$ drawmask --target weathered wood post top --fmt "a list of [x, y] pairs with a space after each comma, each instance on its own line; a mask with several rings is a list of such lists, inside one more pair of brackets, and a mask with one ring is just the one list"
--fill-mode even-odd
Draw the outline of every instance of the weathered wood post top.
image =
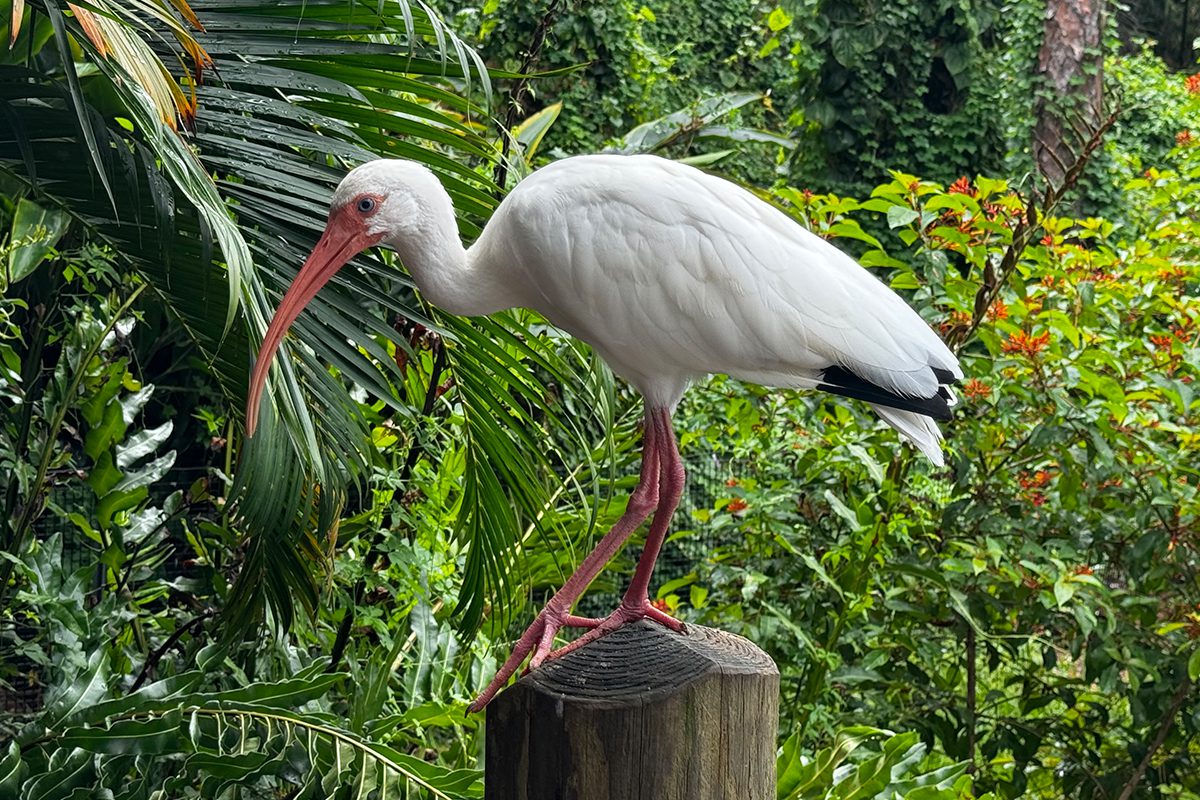
[[684, 635], [645, 620], [621, 628], [528, 674], [490, 703], [486, 721], [486, 800], [768, 800], [775, 797], [775, 744], [777, 729], [779, 673], [769, 656], [743, 637], [691, 624]]

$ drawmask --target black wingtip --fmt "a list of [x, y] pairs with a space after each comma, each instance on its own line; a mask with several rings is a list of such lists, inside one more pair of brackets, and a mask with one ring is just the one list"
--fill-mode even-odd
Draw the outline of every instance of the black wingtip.
[[940, 384], [945, 384], [954, 385], [959, 383], [960, 379], [952, 372], [946, 369], [935, 367], [931, 367], [930, 369]]
[[[834, 365], [821, 372], [821, 383], [815, 388], [829, 393], [861, 400], [883, 406], [925, 415], [937, 420], [947, 421], [953, 418], [949, 403], [950, 395], [945, 388], [939, 387], [938, 394], [930, 398], [905, 397], [873, 383], [840, 366]], [[940, 383], [958, 382], [955, 376], [947, 370], [931, 368]]]

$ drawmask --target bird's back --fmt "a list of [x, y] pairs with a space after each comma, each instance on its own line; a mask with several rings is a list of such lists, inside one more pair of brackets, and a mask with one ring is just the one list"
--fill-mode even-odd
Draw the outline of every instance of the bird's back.
[[543, 313], [550, 321], [593, 345], [617, 373], [629, 380], [655, 404], [674, 406], [689, 380], [715, 372], [777, 386], [812, 386], [833, 365], [891, 393], [920, 398], [936, 397], [944, 375], [961, 376], [956, 359], [920, 317], [893, 292], [852, 259], [744, 188], [693, 168], [652, 156], [597, 155], [568, 158], [535, 172], [509, 193], [473, 251], [483, 267], [504, 270], [527, 304]]

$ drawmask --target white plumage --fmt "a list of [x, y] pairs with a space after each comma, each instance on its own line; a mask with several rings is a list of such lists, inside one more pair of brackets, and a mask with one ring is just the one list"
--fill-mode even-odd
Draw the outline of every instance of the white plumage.
[[[941, 435], [933, 417], [948, 418], [953, 397], [947, 386], [963, 376], [956, 358], [922, 319], [903, 300], [851, 258], [742, 187], [694, 168], [652, 156], [595, 155], [563, 159], [530, 175], [503, 200], [476, 243], [467, 251], [459, 240], [451, 200], [432, 172], [411, 162], [380, 160], [349, 172], [334, 194], [327, 230], [277, 310], [255, 366], [247, 412], [247, 431], [253, 430], [271, 356], [290, 323], [328, 278], [357, 252], [378, 243], [395, 248], [426, 299], [452, 313], [477, 315], [521, 305], [535, 309], [557, 326], [590, 343], [613, 369], [646, 396], [647, 442], [641, 480], [625, 516], [540, 615], [476, 706], [484, 704], [531, 650], [536, 664], [546, 657], [561, 624], [584, 624], [595, 629], [580, 642], [632, 619], [648, 616], [677, 625], [647, 605], [646, 590], [656, 554], [684, 479], [669, 418], [689, 382], [715, 372], [767, 385], [824, 390], [863, 399], [936, 464], [942, 464]], [[619, 546], [655, 507], [656, 512], [641, 564], [621, 607], [605, 621], [582, 621], [569, 615], [570, 607]]]
[[568, 158], [532, 174], [508, 196], [470, 254], [473, 260], [519, 283], [522, 302], [594, 346], [614, 369], [654, 402], [673, 406], [687, 381], [715, 372], [770, 385], [809, 386], [819, 382], [819, 371], [835, 363], [890, 391], [913, 397], [936, 397], [939, 383], [930, 366], [961, 376], [956, 359], [924, 321], [899, 297], [847, 255], [745, 189], [691, 167], [654, 156], [599, 156]]

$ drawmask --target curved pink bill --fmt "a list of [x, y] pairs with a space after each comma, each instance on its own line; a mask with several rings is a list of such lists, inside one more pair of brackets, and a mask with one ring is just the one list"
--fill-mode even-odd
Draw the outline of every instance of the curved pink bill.
[[245, 420], [247, 437], [253, 436], [258, 420], [261, 397], [275, 352], [291, 325], [310, 301], [338, 270], [357, 254], [379, 242], [382, 235], [369, 233], [365, 225], [345, 207], [331, 212], [327, 225], [321, 238], [286, 292], [269, 325], [255, 362], [248, 394]]

